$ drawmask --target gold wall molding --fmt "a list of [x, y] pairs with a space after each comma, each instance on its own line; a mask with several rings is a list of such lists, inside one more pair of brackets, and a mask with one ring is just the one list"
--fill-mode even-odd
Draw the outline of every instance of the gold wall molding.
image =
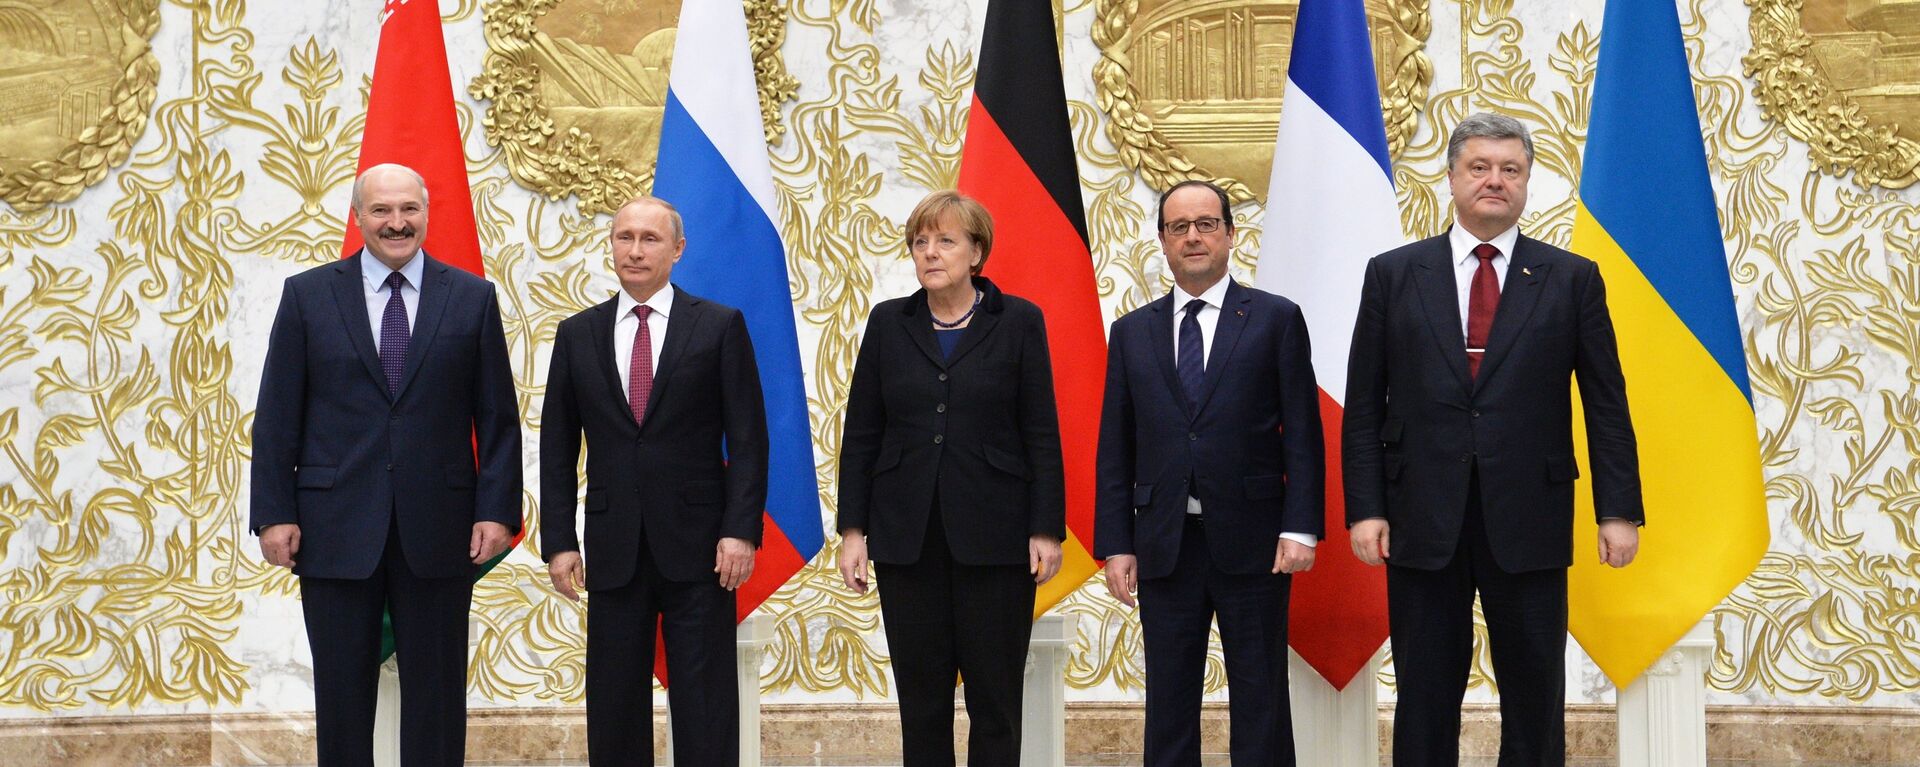
[[159, 0], [60, 0], [36, 4], [8, 3], [0, 6], [0, 43], [11, 60], [0, 66], [0, 159], [0, 198], [20, 211], [36, 211], [48, 205], [72, 200], [124, 162], [146, 127], [156, 95], [160, 66], [150, 42], [160, 23]]
[[1920, 95], [1909, 92], [1920, 82], [1920, 14], [1912, 3], [1850, 0], [1749, 0], [1752, 49], [1743, 59], [1745, 74], [1752, 78], [1755, 97], [1765, 114], [1806, 146], [1809, 157], [1821, 169], [1837, 176], [1850, 176], [1860, 186], [1902, 190], [1920, 179]]

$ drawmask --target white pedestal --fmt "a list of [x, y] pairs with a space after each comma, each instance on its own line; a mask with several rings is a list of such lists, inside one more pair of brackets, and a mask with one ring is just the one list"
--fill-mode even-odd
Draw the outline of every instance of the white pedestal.
[[396, 658], [390, 657], [380, 666], [373, 740], [373, 755], [375, 767], [401, 767], [400, 730], [400, 687]]
[[[764, 616], [755, 614], [748, 617], [739, 624], [736, 631], [736, 683], [738, 687], [739, 767], [759, 767], [761, 759], [759, 666], [762, 656], [774, 637], [774, 621]], [[669, 705], [667, 716], [665, 765], [674, 765], [671, 709]]]
[[1025, 767], [1062, 767], [1065, 762], [1065, 675], [1071, 647], [1077, 636], [1077, 615], [1049, 615], [1038, 618], [1033, 627], [1024, 680], [1021, 755], [1019, 763]]
[[1377, 767], [1381, 764], [1378, 731], [1377, 681], [1384, 650], [1377, 651], [1344, 690], [1336, 690], [1299, 656], [1289, 650], [1289, 679], [1296, 760], [1299, 764], [1332, 767]]
[[1704, 767], [1707, 763], [1705, 708], [1706, 675], [1716, 641], [1710, 616], [1699, 623], [1624, 690], [1619, 691], [1617, 709], [1619, 741], [1619, 764], [1623, 767]]

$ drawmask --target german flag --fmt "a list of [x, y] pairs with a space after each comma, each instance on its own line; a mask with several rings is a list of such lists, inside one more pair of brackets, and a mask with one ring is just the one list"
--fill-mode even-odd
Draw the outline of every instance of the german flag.
[[1068, 540], [1063, 543], [1063, 564], [1058, 576], [1040, 588], [1035, 604], [1036, 617], [1073, 592], [1100, 568], [1091, 555], [1094, 512], [1095, 459], [1106, 359], [1105, 338], [1070, 128], [1053, 15], [1048, 0], [992, 0], [988, 7], [958, 186], [992, 212], [995, 224], [995, 253], [984, 273], [1007, 292], [1034, 302], [1044, 311], [1054, 378], [1065, 471]]

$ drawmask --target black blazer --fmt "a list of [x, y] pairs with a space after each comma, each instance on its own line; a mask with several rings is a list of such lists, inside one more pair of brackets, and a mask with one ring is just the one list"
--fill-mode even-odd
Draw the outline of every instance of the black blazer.
[[369, 258], [364, 252], [287, 278], [268, 343], [254, 421], [250, 529], [281, 523], [299, 523], [301, 534], [294, 572], [303, 577], [358, 579], [369, 577], [381, 559], [391, 525], [397, 524], [406, 561], [420, 578], [469, 577], [475, 568], [468, 553], [474, 523], [494, 520], [517, 532], [521, 523], [522, 468], [518, 405], [493, 283], [426, 256], [406, 363], [396, 397], [388, 394], [366, 307], [360, 259]]
[[677, 287], [643, 424], [636, 424], [618, 376], [613, 345], [618, 296], [562, 321], [556, 333], [543, 403], [540, 446], [542, 558], [581, 548], [576, 531], [577, 471], [583, 432], [587, 445], [585, 509], [586, 587], [590, 590], [618, 588], [633, 580], [643, 539], [647, 553], [665, 578], [683, 583], [712, 578], [717, 540], [733, 536], [760, 545], [766, 500], [769, 440], [759, 375], [744, 315], [739, 310], [694, 296]]
[[1300, 308], [1289, 299], [1229, 282], [1206, 366], [1206, 395], [1196, 410], [1188, 405], [1174, 366], [1174, 315], [1171, 293], [1121, 317], [1111, 327], [1098, 453], [1095, 556], [1137, 555], [1142, 579], [1170, 575], [1178, 558], [1189, 496], [1200, 499], [1206, 520], [1210, 553], [1217, 567], [1235, 574], [1270, 573], [1280, 532], [1294, 532], [1323, 537], [1325, 460], [1318, 390], [1312, 366], [1308, 331]]
[[1027, 565], [1029, 537], [1040, 533], [1065, 541], [1064, 473], [1048, 344], [1042, 313], [1034, 303], [1003, 293], [984, 277], [972, 278], [984, 297], [950, 360], [944, 357], [934, 336], [924, 290], [876, 305], [869, 316], [851, 382], [840, 462], [838, 530], [863, 529], [872, 561], [906, 565], [918, 561], [936, 489], [944, 531], [955, 560], [968, 565]]
[[1580, 475], [1573, 453], [1569, 375], [1576, 374], [1588, 437], [1597, 517], [1644, 522], [1635, 439], [1602, 278], [1594, 262], [1522, 235], [1515, 245], [1477, 380], [1469, 378], [1451, 249], [1444, 234], [1379, 255], [1368, 264], [1350, 353], [1343, 439], [1343, 471], [1348, 525], [1369, 518], [1386, 518], [1391, 526], [1389, 561], [1400, 566], [1436, 570], [1450, 561], [1460, 534], [1472, 471], [1478, 466], [1484, 522], [1497, 564], [1510, 573], [1570, 566], [1574, 480]]

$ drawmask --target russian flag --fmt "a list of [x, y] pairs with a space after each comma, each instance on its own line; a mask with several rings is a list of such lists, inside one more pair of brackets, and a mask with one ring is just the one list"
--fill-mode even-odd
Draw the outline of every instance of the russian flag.
[[770, 437], [767, 525], [753, 574], [737, 593], [739, 618], [747, 616], [809, 562], [823, 548], [824, 536], [806, 395], [784, 245], [779, 232], [776, 202], [743, 6], [737, 2], [687, 0], [682, 4], [660, 140], [654, 194], [676, 205], [686, 224], [687, 254], [674, 268], [674, 282], [690, 292], [742, 310], [757, 354]]
[[[1604, 278], [1636, 433], [1647, 522], [1637, 558], [1628, 568], [1612, 569], [1597, 563], [1595, 527], [1576, 524], [1575, 563], [1569, 574], [1569, 628], [1578, 642], [1613, 682], [1624, 689], [1751, 573], [1770, 544], [1766, 490], [1745, 355], [1677, 9], [1671, 0], [1613, 0], [1606, 4], [1572, 250], [1597, 262]], [[1592, 485], [1577, 483], [1577, 519], [1592, 518]], [[1575, 420], [1577, 451], [1585, 453], [1584, 422]]]
[[1314, 371], [1320, 386], [1327, 461], [1326, 538], [1320, 542], [1313, 569], [1293, 577], [1289, 630], [1291, 648], [1337, 689], [1344, 689], [1388, 637], [1384, 568], [1368, 567], [1352, 555], [1346, 532], [1343, 487], [1339, 465], [1348, 351], [1366, 264], [1370, 258], [1403, 242], [1363, 0], [1303, 0], [1299, 5], [1267, 200], [1261, 251], [1257, 259], [1254, 286], [1290, 298], [1301, 306], [1312, 337]]

